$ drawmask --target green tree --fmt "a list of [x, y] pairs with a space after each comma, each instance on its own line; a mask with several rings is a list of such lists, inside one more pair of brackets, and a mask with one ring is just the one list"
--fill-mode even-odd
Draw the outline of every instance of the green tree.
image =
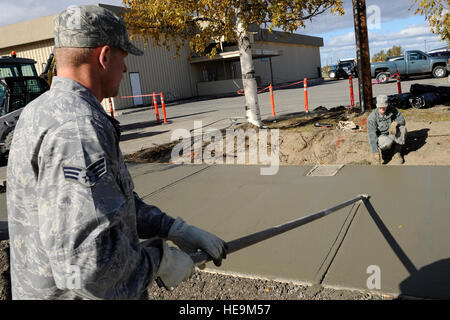
[[393, 47], [389, 49], [385, 52], [382, 50], [379, 52], [373, 55], [371, 61], [374, 62], [381, 62], [386, 61], [386, 58], [389, 57], [394, 56], [398, 56], [403, 55], [404, 50], [403, 50], [401, 46], [393, 46]]
[[429, 24], [431, 32], [432, 32], [440, 36], [441, 40], [450, 43], [450, 10], [449, 12], [450, 0], [412, 0], [413, 4], [409, 10], [417, 6], [415, 10], [414, 14], [424, 15]]
[[220, 41], [237, 42], [239, 48], [248, 121], [259, 127], [261, 123], [256, 84], [248, 30], [250, 25], [259, 25], [268, 24], [270, 29], [279, 28], [286, 32], [293, 32], [299, 28], [305, 26], [304, 21], [328, 11], [342, 15], [344, 13], [342, 0], [194, 0], [181, 1], [177, 0], [122, 0], [126, 8], [125, 19], [132, 35], [139, 36], [147, 42], [152, 39], [155, 44], [164, 46], [169, 50], [174, 43], [177, 51], [188, 41], [193, 52], [214, 56], [220, 46]]
[[401, 46], [393, 46], [392, 48], [388, 49], [386, 53], [388, 57], [391, 56], [398, 56], [403, 55], [404, 50], [403, 50]]
[[385, 50], [381, 50], [381, 51], [373, 55], [371, 61], [374, 62], [382, 62], [386, 60], [387, 56], [387, 54], [383, 51]]

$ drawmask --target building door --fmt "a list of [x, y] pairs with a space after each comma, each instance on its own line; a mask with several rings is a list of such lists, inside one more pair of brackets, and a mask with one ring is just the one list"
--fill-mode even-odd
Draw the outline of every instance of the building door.
[[140, 77], [138, 72], [133, 72], [135, 73], [130, 73], [130, 80], [133, 98], [133, 102], [135, 106], [139, 105], [143, 105], [143, 101], [142, 97], [134, 97], [142, 95], [140, 80]]

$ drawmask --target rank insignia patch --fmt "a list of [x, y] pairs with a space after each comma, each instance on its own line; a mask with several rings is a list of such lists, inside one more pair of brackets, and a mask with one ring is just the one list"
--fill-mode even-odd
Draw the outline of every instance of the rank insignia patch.
[[63, 170], [64, 174], [66, 180], [70, 180], [75, 181], [83, 185], [83, 186], [90, 187], [94, 186], [99, 179], [103, 175], [107, 172], [106, 167], [106, 162], [105, 158], [101, 158], [88, 166], [86, 169], [72, 166], [63, 166]]

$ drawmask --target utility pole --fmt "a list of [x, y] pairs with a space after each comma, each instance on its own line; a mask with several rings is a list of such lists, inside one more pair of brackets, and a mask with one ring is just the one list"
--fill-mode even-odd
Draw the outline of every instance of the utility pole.
[[358, 66], [359, 86], [359, 96], [362, 113], [363, 112], [372, 110], [372, 83], [370, 71], [370, 56], [368, 36], [367, 26], [366, 5], [366, 0], [352, 0], [353, 4], [354, 22], [355, 30], [356, 50]]

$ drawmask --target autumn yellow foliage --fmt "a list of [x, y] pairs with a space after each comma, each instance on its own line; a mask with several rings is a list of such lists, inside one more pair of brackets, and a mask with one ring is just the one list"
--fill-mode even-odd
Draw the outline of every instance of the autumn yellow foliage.
[[177, 52], [185, 43], [189, 43], [192, 51], [201, 54], [215, 55], [219, 46], [218, 41], [236, 42], [238, 38], [236, 24], [238, 20], [243, 22], [243, 27], [247, 28], [251, 25], [266, 25], [270, 30], [277, 28], [287, 32], [292, 32], [304, 26], [305, 21], [327, 11], [343, 15], [342, 0], [209, 0], [155, 0], [151, 1], [143, 0], [122, 0], [127, 10], [124, 17], [132, 36], [138, 36], [148, 43], [151, 39], [154, 44], [170, 48], [175, 45]]
[[414, 14], [424, 15], [429, 24], [431, 32], [432, 32], [440, 36], [441, 40], [450, 43], [450, 0], [412, 0], [414, 4], [410, 9], [416, 7]]

